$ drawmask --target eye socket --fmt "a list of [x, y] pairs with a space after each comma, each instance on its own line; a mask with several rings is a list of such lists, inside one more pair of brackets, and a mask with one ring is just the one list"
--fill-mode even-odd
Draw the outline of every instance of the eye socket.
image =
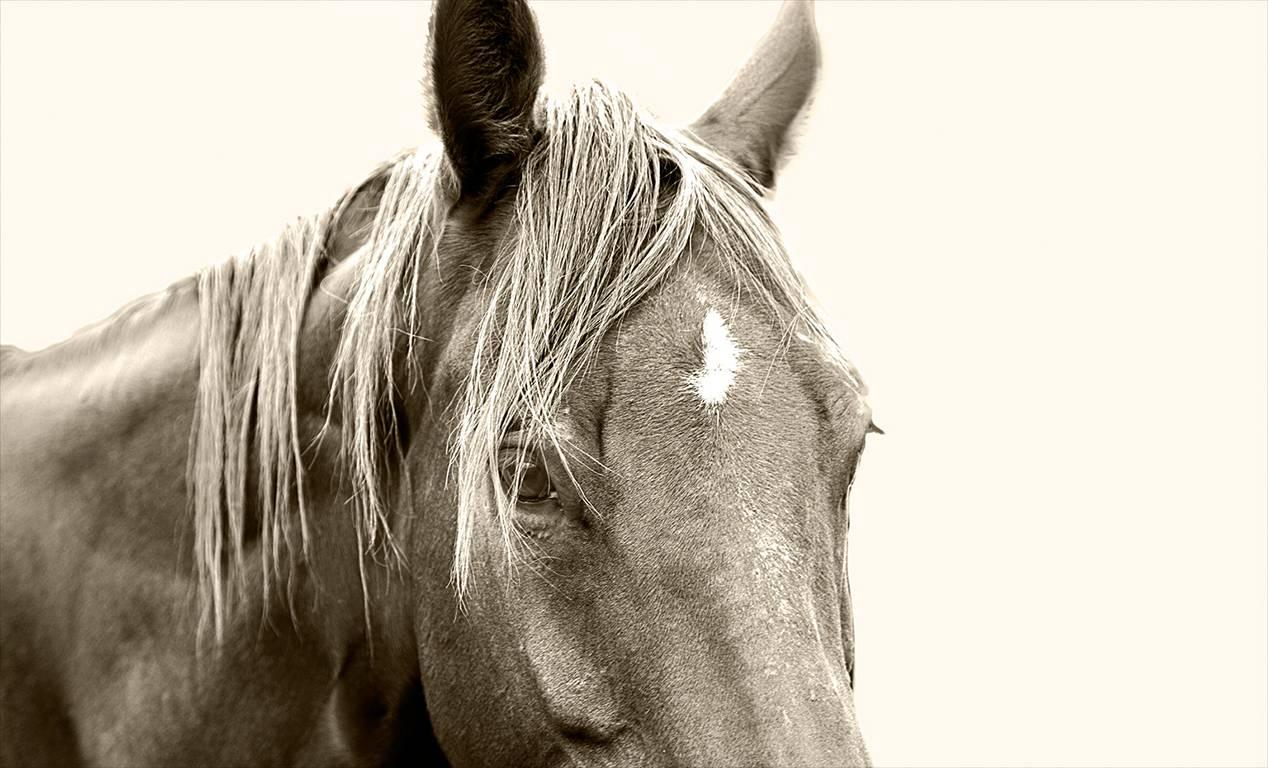
[[540, 452], [513, 450], [504, 453], [500, 462], [499, 472], [503, 487], [509, 490], [516, 489], [516, 502], [524, 504], [540, 503], [558, 497], [550, 477], [549, 470]]

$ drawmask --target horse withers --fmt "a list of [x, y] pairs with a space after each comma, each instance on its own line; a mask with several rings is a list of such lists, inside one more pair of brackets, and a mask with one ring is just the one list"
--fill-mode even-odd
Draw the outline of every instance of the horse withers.
[[662, 126], [613, 88], [593, 82], [549, 98], [541, 93], [543, 56], [532, 12], [519, 0], [440, 0], [431, 19], [429, 100], [439, 144], [388, 161], [327, 210], [49, 350], [0, 354], [0, 610], [0, 761], [5, 765], [548, 765], [866, 765], [853, 702], [853, 631], [846, 566], [847, 496], [871, 421], [863, 385], [820, 321], [762, 203], [819, 67], [816, 34], [809, 4], [790, 1], [742, 73], [700, 120], [684, 130]]

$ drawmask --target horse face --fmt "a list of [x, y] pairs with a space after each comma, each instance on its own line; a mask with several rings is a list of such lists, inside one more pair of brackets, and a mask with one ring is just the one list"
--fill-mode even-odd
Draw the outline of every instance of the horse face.
[[850, 610], [844, 577], [845, 499], [869, 418], [859, 397], [837, 380], [812, 348], [785, 349], [781, 330], [755, 309], [734, 301], [731, 285], [688, 272], [638, 309], [610, 342], [608, 353], [562, 419], [566, 430], [606, 467], [577, 480], [594, 508], [588, 509], [550, 449], [542, 449], [560, 500], [545, 516], [530, 504], [516, 507], [525, 528], [542, 531], [534, 568], [521, 569], [511, 584], [520, 613], [519, 632], [547, 709], [562, 728], [602, 739], [630, 728], [632, 743], [650, 742], [685, 765], [845, 765], [864, 761], [851, 698]]
[[[816, 342], [801, 338], [730, 269], [707, 234], [691, 238], [691, 252], [603, 332], [549, 409], [498, 422], [483, 507], [462, 512], [472, 474], [446, 472], [454, 443], [474, 414], [471, 379], [502, 334], [490, 330], [490, 291], [498, 279], [474, 280], [448, 301], [433, 338], [448, 338], [431, 367], [407, 462], [420, 523], [412, 528], [419, 659], [431, 723], [452, 762], [463, 764], [845, 765], [867, 763], [851, 702], [852, 637], [845, 559], [845, 500], [870, 419], [857, 380]], [[528, 234], [498, 184], [529, 189], [530, 153], [541, 138], [530, 98], [540, 83], [540, 57], [531, 19], [517, 2], [500, 14], [485, 15], [487, 2], [440, 2], [433, 23], [433, 74], [440, 132], [462, 196], [447, 224], [441, 258], [471, 263], [471, 274], [495, 274], [500, 262], [489, 254]], [[769, 186], [785, 130], [807, 95], [815, 61], [813, 26], [803, 8], [786, 12], [736, 85], [694, 126], [696, 134]], [[502, 307], [523, 300], [522, 283], [510, 283]], [[459, 50], [499, 50], [499, 56], [462, 58]], [[462, 590], [454, 589], [455, 540]]]
[[[547, 762], [564, 758], [694, 765], [846, 765], [867, 763], [853, 709], [851, 617], [845, 571], [846, 499], [871, 417], [861, 397], [813, 345], [788, 342], [775, 320], [737, 298], [735, 286], [703, 269], [684, 270], [643, 302], [607, 338], [589, 372], [570, 389], [557, 413], [559, 446], [510, 431], [498, 451], [506, 471], [523, 475], [509, 512], [524, 542], [509, 565], [491, 506], [472, 537], [474, 578], [463, 608], [451, 600], [445, 547], [430, 546], [428, 596], [419, 630], [425, 686], [436, 732], [476, 762]], [[448, 391], [458, 388], [470, 344], [453, 345]]]

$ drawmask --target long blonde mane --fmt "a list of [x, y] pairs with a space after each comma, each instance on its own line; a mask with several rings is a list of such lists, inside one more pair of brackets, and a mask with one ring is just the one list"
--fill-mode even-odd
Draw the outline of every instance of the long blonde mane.
[[[554, 415], [566, 390], [594, 357], [604, 337], [626, 313], [704, 245], [746, 291], [784, 321], [788, 339], [800, 334], [829, 352], [857, 384], [813, 307], [755, 187], [743, 173], [686, 131], [664, 128], [607, 85], [593, 83], [538, 102], [536, 118], [541, 137], [525, 161], [513, 201], [514, 217], [482, 289], [486, 303], [451, 449], [458, 507], [453, 577], [460, 596], [471, 587], [471, 544], [477, 521], [493, 507], [508, 557], [518, 548], [506, 501], [516, 489], [501, 488], [497, 464], [499, 443], [513, 423], [538, 439], [560, 444]], [[220, 634], [242, 585], [243, 537], [249, 504], [262, 524], [260, 555], [266, 593], [307, 554], [309, 531], [303, 489], [303, 451], [297, 424], [298, 341], [303, 317], [330, 238], [351, 193], [332, 210], [289, 227], [279, 238], [199, 275], [201, 369], [190, 465], [200, 595], [204, 618]], [[389, 404], [398, 374], [395, 361], [427, 354], [419, 292], [429, 264], [439, 262], [438, 244], [457, 189], [442, 151], [436, 149], [403, 155], [383, 171], [387, 179], [356, 273], [335, 363], [330, 407], [338, 415], [346, 474], [353, 486], [350, 515], [363, 555], [401, 556], [393, 535], [387, 479], [392, 462], [400, 460]], [[246, 498], [250, 456], [259, 479], [257, 498]]]

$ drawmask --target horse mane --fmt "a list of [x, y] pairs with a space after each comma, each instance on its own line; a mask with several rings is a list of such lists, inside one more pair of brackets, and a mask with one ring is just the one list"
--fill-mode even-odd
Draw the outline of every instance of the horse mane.
[[[265, 598], [276, 588], [283, 574], [293, 574], [298, 554], [308, 556], [308, 516], [303, 491], [303, 454], [298, 425], [298, 346], [307, 304], [351, 212], [362, 191], [384, 185], [382, 200], [387, 201], [388, 182], [402, 175], [411, 155], [403, 155], [371, 172], [370, 176], [344, 194], [330, 210], [292, 222], [278, 236], [200, 272], [196, 277], [200, 319], [198, 383], [187, 470], [194, 527], [194, 552], [201, 634], [210, 627], [220, 640], [233, 604], [244, 588], [244, 546], [248, 525], [259, 524], [260, 560]], [[377, 216], [368, 236], [372, 242], [383, 238]], [[248, 497], [250, 479], [258, 489], [254, 499]]]
[[[452, 574], [460, 598], [471, 587], [471, 545], [476, 518], [494, 505], [508, 557], [521, 550], [508, 510], [516, 489], [501, 487], [496, 457], [503, 435], [513, 427], [562, 448], [554, 416], [564, 393], [594, 358], [605, 335], [638, 303], [707, 242], [715, 260], [786, 326], [786, 344], [796, 335], [819, 345], [860, 386], [808, 298], [804, 284], [788, 258], [754, 181], [687, 131], [660, 126], [617, 90], [595, 82], [538, 101], [534, 119], [541, 134], [526, 159], [513, 194], [514, 219], [481, 288], [486, 304], [450, 450], [458, 497], [457, 531]], [[254, 454], [265, 595], [308, 549], [308, 519], [303, 493], [303, 451], [297, 425], [297, 356], [302, 320], [325, 255], [326, 244], [353, 192], [328, 212], [294, 223], [277, 238], [199, 275], [200, 374], [189, 471], [202, 616], [221, 636], [234, 595], [242, 590], [243, 534], [247, 524], [249, 456]], [[397, 360], [413, 361], [421, 343], [420, 287], [428, 262], [436, 262], [444, 223], [459, 191], [443, 151], [435, 148], [403, 155], [377, 172], [386, 179], [356, 272], [334, 364], [329, 408], [340, 418], [344, 471], [355, 489], [350, 505], [362, 559], [373, 552], [393, 559], [401, 555], [391, 531], [385, 484], [400, 448], [391, 441]]]

